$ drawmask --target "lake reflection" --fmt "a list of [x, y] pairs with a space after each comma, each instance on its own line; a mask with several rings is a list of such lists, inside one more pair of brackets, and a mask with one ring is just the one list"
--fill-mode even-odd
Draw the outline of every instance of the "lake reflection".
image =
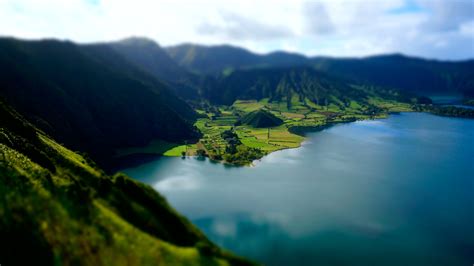
[[166, 197], [177, 210], [187, 216], [215, 242], [237, 254], [247, 256], [269, 265], [471, 265], [474, 261], [474, 202], [474, 120], [448, 118], [419, 113], [404, 113], [381, 120], [357, 122], [335, 126], [309, 135], [308, 140], [301, 148], [276, 152], [264, 158], [253, 167], [226, 167], [220, 164], [195, 159], [165, 158], [124, 170], [128, 175], [151, 185]]

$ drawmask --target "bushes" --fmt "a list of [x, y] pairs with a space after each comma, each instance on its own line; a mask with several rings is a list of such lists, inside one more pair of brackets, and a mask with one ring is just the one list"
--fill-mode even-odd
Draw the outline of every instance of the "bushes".
[[425, 105], [415, 105], [414, 109], [415, 111], [424, 112], [429, 112], [436, 115], [442, 116], [455, 117], [470, 118], [474, 118], [474, 110], [469, 109], [460, 107], [450, 106]]
[[207, 155], [205, 150], [203, 149], [197, 149], [196, 153], [198, 157], [205, 157]]
[[226, 162], [239, 165], [246, 165], [257, 159], [260, 159], [265, 154], [259, 149], [255, 148], [251, 148], [244, 145], [239, 145], [235, 147], [237, 148], [235, 153], [228, 153], [223, 156], [223, 158]]

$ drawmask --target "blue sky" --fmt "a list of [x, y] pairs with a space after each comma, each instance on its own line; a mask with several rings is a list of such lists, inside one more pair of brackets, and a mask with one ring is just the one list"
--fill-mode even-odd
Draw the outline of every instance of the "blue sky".
[[424, 12], [428, 11], [428, 10], [421, 7], [416, 1], [412, 0], [407, 0], [399, 6], [393, 9], [389, 10], [388, 11], [389, 14], [394, 14], [413, 13]]
[[363, 56], [387, 53], [402, 53], [421, 57], [456, 60], [474, 58], [474, 0], [290, 0], [275, 0], [271, 1], [257, 0], [203, 0], [199, 1], [187, 0], [40, 0], [0, 0], [0, 35], [32, 39], [49, 38], [69, 39], [80, 43], [115, 40], [131, 36], [144, 36], [155, 40], [162, 45], [172, 45], [185, 42], [208, 44], [218, 44], [227, 43], [240, 46], [262, 53], [278, 50], [284, 50], [312, 55], [346, 56]]

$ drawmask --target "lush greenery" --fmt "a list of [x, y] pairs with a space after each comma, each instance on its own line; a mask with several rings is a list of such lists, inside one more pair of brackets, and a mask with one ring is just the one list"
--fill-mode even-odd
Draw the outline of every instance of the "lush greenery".
[[[204, 95], [211, 103], [205, 102], [195, 106], [200, 116], [195, 125], [203, 135], [196, 147], [200, 155], [208, 156], [212, 159], [234, 164], [248, 164], [270, 152], [282, 149], [298, 147], [304, 138], [294, 133], [299, 132], [301, 128], [317, 128], [335, 123], [382, 117], [390, 112], [411, 111], [414, 104], [425, 103], [426, 99], [396, 90], [372, 86], [357, 85], [328, 75], [307, 67], [293, 67], [291, 68], [263, 68], [243, 70], [236, 70], [229, 74], [218, 78], [216, 82], [208, 85]], [[238, 138], [239, 143], [230, 146], [226, 132], [233, 132]]]
[[474, 99], [473, 99], [468, 98], [464, 100], [463, 103], [464, 105], [473, 106], [474, 106]]
[[283, 120], [277, 117], [270, 112], [265, 110], [266, 109], [260, 109], [255, 111], [254, 111], [247, 114], [242, 117], [237, 123], [240, 124], [248, 125], [257, 128], [264, 128], [275, 127], [280, 125], [283, 124]]
[[[207, 47], [185, 45], [163, 49], [151, 40], [133, 38], [111, 43], [80, 45], [52, 40], [26, 41], [4, 38], [0, 42], [0, 95], [39, 128], [74, 150], [88, 153], [94, 160], [107, 169], [130, 147], [145, 146], [145, 154], [163, 154], [173, 156], [196, 153], [199, 148], [217, 159], [225, 154], [225, 145], [218, 135], [245, 116], [268, 118], [264, 113], [255, 116], [249, 112], [265, 107], [278, 119], [285, 121], [284, 126], [271, 129], [275, 136], [291, 127], [304, 125], [312, 126], [336, 121], [348, 121], [370, 117], [386, 112], [392, 103], [405, 105], [404, 111], [411, 109], [411, 103], [430, 103], [412, 93], [402, 93], [397, 89], [405, 89], [417, 93], [420, 86], [446, 89], [445, 80], [450, 79], [449, 91], [454, 87], [467, 92], [473, 87], [469, 72], [471, 61], [454, 63], [436, 62], [396, 56], [341, 60], [322, 58], [307, 58], [300, 55], [284, 53], [257, 55], [245, 50], [229, 46]], [[251, 119], [247, 129], [242, 125], [235, 131], [241, 136], [243, 145], [254, 148], [251, 144], [261, 140], [250, 140], [258, 135], [265, 136], [269, 133], [254, 132], [258, 119]], [[276, 149], [261, 143], [257, 145], [265, 152], [285, 147], [294, 147], [298, 142], [271, 141]], [[205, 136], [198, 145], [184, 145], [200, 139], [193, 122]], [[222, 105], [230, 106], [231, 115], [219, 113]], [[202, 117], [196, 122], [198, 115], [192, 109], [197, 109]], [[246, 101], [256, 103], [239, 104]]]
[[418, 105], [413, 109], [416, 111], [425, 112], [429, 112], [437, 115], [444, 116], [454, 117], [469, 118], [474, 118], [474, 110], [470, 109], [452, 106], [447, 106], [427, 105]]
[[0, 207], [0, 260], [6, 265], [137, 265], [247, 265], [251, 263], [223, 251], [212, 243], [194, 226], [169, 206], [165, 199], [150, 187], [135, 181], [122, 174], [108, 176], [86, 157], [73, 152], [59, 144], [27, 122], [12, 109], [0, 103]]
[[464, 95], [474, 97], [474, 60], [469, 60], [456, 62], [429, 60], [396, 54], [361, 58], [306, 57], [299, 54], [280, 52], [261, 55], [236, 47], [228, 46], [208, 46], [186, 44], [166, 48], [171, 57], [182, 66], [191, 71], [216, 75], [228, 74], [238, 70], [275, 67], [295, 67], [308, 66], [331, 75], [367, 85], [375, 85], [403, 90], [420, 95], [425, 95], [433, 92], [447, 94], [463, 93]]
[[145, 38], [129, 38], [116, 42], [103, 44], [110, 46], [114, 50], [139, 69], [168, 84], [170, 89], [171, 89], [178, 95], [183, 98], [190, 99], [195, 99], [199, 97], [200, 88], [199, 86], [201, 77], [190, 72], [186, 69], [180, 66], [170, 57], [166, 51], [153, 41]]
[[39, 128], [73, 149], [86, 152], [102, 166], [107, 166], [117, 148], [130, 146], [143, 145], [156, 138], [178, 143], [186, 139], [197, 139], [198, 135], [192, 126], [197, 114], [183, 101], [173, 94], [164, 84], [133, 66], [107, 45], [88, 45], [80, 46], [72, 43], [51, 40], [37, 41], [23, 41], [12, 39], [0, 38], [0, 96], [26, 117]]
[[[196, 110], [203, 116], [194, 124], [204, 135], [196, 145], [201, 156], [207, 156], [214, 160], [240, 165], [247, 165], [271, 152], [283, 149], [299, 147], [304, 138], [304, 130], [317, 129], [335, 123], [352, 121], [363, 119], [381, 118], [392, 112], [413, 111], [413, 103], [405, 103], [394, 100], [390, 100], [370, 94], [370, 88], [353, 88], [366, 91], [367, 98], [360, 102], [352, 101], [347, 105], [337, 105], [333, 103], [321, 106], [309, 100], [302, 102], [297, 97], [293, 97], [291, 105], [287, 106], [287, 101], [271, 102], [267, 97], [259, 101], [253, 100], [236, 100], [232, 106], [209, 106]], [[284, 122], [283, 124], [269, 127], [259, 127], [251, 123], [242, 123], [244, 117], [251, 117], [260, 112], [264, 112]], [[194, 155], [197, 153], [188, 153]]]
[[313, 58], [312, 63], [315, 68], [321, 71], [356, 82], [386, 87], [395, 88], [420, 95], [424, 95], [436, 93], [449, 94], [457, 94], [461, 93], [467, 96], [474, 93], [474, 60], [470, 60], [455, 62], [447, 62], [410, 57], [398, 54], [386, 55], [370, 57], [359, 59], [351, 58], [345, 59], [323, 58]]
[[[221, 250], [184, 218], [175, 212], [160, 195], [151, 188], [121, 174], [107, 175], [93, 161], [111, 171], [114, 162], [133, 155], [206, 156], [214, 160], [237, 165], [247, 165], [273, 151], [298, 147], [304, 139], [304, 130], [321, 128], [336, 123], [384, 117], [391, 112], [420, 111], [459, 117], [473, 117], [473, 110], [432, 105], [429, 99], [419, 96], [426, 88], [446, 92], [461, 92], [473, 98], [473, 61], [452, 63], [423, 60], [398, 55], [357, 59], [307, 58], [298, 54], [280, 53], [259, 55], [231, 46], [207, 47], [188, 45], [167, 48], [166, 52], [153, 41], [134, 38], [112, 43], [81, 45], [56, 40], [28, 41], [0, 38], [0, 135], [0, 263], [13, 264], [159, 265], [248, 265], [247, 261]], [[82, 152], [73, 152], [65, 146]]]
[[275, 102], [287, 105], [280, 108], [292, 109], [294, 104], [301, 103], [310, 109], [312, 104], [329, 107], [332, 105], [342, 109], [350, 107], [351, 101], [354, 101], [366, 104], [369, 96], [375, 96], [387, 99], [405, 102], [410, 102], [414, 96], [407, 93], [401, 93], [397, 90], [389, 89], [381, 87], [358, 85], [315, 70], [309, 67], [293, 67], [289, 68], [268, 68], [234, 71], [231, 75], [221, 77], [214, 83], [210, 84], [206, 87], [207, 91], [204, 95], [212, 104], [231, 105], [237, 100], [261, 100], [267, 98], [270, 103]]

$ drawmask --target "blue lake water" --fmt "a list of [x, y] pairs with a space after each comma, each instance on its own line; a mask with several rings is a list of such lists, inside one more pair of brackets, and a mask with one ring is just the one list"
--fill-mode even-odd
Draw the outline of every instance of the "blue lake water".
[[441, 117], [422, 113], [402, 113], [382, 120], [364, 121], [337, 125], [319, 132], [310, 133], [302, 148], [280, 151], [265, 157], [253, 167], [230, 167], [194, 158], [163, 158], [122, 171], [133, 177], [151, 185], [167, 197], [172, 205], [205, 232], [212, 241], [236, 253], [270, 265], [472, 265], [474, 261], [474, 120]]

